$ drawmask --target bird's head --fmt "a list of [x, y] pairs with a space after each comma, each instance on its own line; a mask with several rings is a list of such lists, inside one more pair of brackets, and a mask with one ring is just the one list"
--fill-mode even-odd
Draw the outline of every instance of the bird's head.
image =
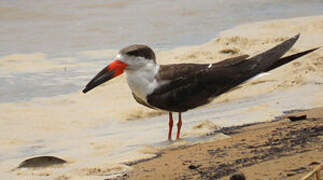
[[125, 71], [133, 71], [138, 70], [142, 67], [148, 63], [154, 63], [155, 65], [156, 61], [155, 54], [151, 48], [145, 45], [131, 45], [120, 50], [113, 61], [99, 72], [86, 86], [83, 90], [83, 93], [85, 93], [96, 87], [101, 84], [110, 80], [120, 75]]

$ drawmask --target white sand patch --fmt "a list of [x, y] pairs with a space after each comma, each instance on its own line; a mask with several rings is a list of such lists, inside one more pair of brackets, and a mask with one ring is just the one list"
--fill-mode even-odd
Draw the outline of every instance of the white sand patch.
[[216, 130], [220, 129], [221, 128], [214, 123], [213, 122], [208, 120], [204, 120], [196, 124], [189, 130], [184, 131], [183, 134], [184, 138], [186, 136], [201, 136], [206, 135], [215, 131]]
[[48, 59], [47, 54], [41, 53], [33, 53], [29, 54], [15, 54], [2, 57], [0, 57], [0, 68], [2, 71], [9, 72], [39, 72], [48, 71], [56, 69], [64, 69], [76, 67], [84, 67], [93, 66], [93, 64], [87, 63], [77, 63], [75, 62], [75, 58], [71, 57], [64, 57]]

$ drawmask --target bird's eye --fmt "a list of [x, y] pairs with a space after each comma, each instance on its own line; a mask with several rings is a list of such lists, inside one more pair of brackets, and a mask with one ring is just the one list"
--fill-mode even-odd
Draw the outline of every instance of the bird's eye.
[[138, 51], [136, 50], [132, 51], [131, 51], [126, 54], [130, 55], [138, 55]]

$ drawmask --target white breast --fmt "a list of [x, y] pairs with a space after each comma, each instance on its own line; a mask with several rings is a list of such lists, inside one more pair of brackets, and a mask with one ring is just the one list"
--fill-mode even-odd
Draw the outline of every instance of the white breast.
[[130, 88], [135, 95], [141, 99], [147, 102], [146, 97], [154, 91], [160, 84], [156, 81], [155, 76], [158, 73], [159, 69], [159, 65], [154, 63], [147, 63], [139, 69], [133, 70], [126, 70], [127, 81]]

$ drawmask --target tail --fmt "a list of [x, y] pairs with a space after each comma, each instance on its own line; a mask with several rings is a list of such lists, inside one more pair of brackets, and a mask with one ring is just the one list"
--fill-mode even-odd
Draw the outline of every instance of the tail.
[[248, 59], [249, 65], [248, 71], [252, 72], [254, 73], [248, 74], [252, 77], [260, 73], [267, 72], [281, 66], [307, 54], [319, 49], [320, 48], [315, 48], [295, 54], [282, 58], [281, 58], [287, 51], [291, 49], [291, 48], [299, 38], [300, 34], [297, 34], [297, 35], [272, 48], [258, 55], [252, 57]]
[[298, 58], [303, 56], [316, 50], [320, 48], [314, 48], [312, 49], [295, 54], [282, 58], [279, 59], [279, 61], [275, 61], [277, 62], [267, 68], [262, 72], [254, 76], [249, 79], [248, 80], [248, 81], [252, 80], [257, 79], [267, 74], [270, 74], [265, 72], [267, 72], [272, 70], [276, 68], [286, 64]]
[[[232, 60], [233, 59], [226, 60], [215, 64], [213, 71], [206, 71], [211, 73], [204, 73], [206, 74], [204, 79], [201, 78], [204, 82], [206, 88], [210, 92], [211, 97], [215, 97], [232, 89], [242, 83], [243, 83], [259, 74], [269, 71], [281, 66], [318, 49], [319, 48], [315, 48], [305, 51], [281, 58], [295, 43], [299, 37], [299, 34], [268, 50], [255, 56], [251, 57], [247, 59], [244, 57]], [[209, 84], [215, 84], [213, 85]]]
[[278, 67], [288, 63], [296, 59], [312, 52], [320, 48], [318, 47], [319, 48], [315, 48], [305, 51], [295, 54], [279, 59], [279, 61], [277, 61], [266, 69], [265, 72], [267, 72]]

